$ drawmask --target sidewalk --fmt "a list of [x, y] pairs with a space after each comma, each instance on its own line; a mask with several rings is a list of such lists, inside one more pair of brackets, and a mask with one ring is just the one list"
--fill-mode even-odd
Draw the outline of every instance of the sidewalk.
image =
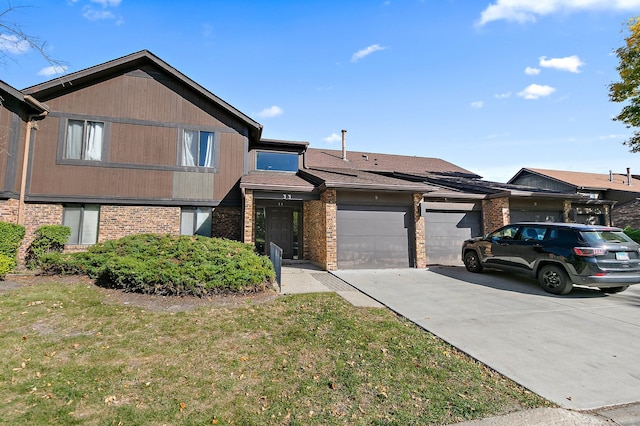
[[[511, 413], [507, 415], [460, 423], [456, 426], [587, 426], [640, 426], [640, 406], [636, 405], [621, 407], [603, 408], [594, 413], [590, 413], [575, 411], [559, 408], [541, 408]], [[294, 263], [282, 265], [282, 273], [281, 294], [296, 294], [322, 292], [335, 292], [353, 305], [359, 307], [384, 308], [385, 306], [336, 276], [309, 263]]]

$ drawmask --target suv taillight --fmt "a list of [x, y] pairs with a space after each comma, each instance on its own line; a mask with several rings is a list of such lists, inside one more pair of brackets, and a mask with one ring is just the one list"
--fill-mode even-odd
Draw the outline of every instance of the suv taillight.
[[576, 255], [580, 256], [589, 257], [603, 255], [606, 253], [606, 249], [602, 248], [584, 247], [574, 247], [573, 250]]

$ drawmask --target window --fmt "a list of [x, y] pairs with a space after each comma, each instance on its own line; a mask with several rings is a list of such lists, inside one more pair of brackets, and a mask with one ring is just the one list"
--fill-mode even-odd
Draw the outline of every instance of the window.
[[75, 120], [70, 119], [67, 123], [65, 150], [64, 158], [69, 159], [93, 161], [101, 161], [102, 157], [102, 153], [104, 132], [104, 123], [95, 121]]
[[185, 166], [210, 167], [214, 167], [214, 133], [202, 131], [184, 130], [182, 144], [182, 152], [181, 165]]
[[212, 208], [195, 207], [186, 207], [181, 209], [181, 235], [199, 235], [209, 237], [211, 237], [211, 226]]
[[259, 170], [270, 170], [277, 171], [298, 172], [298, 154], [294, 153], [271, 152], [265, 151], [257, 151], [256, 168]]
[[67, 226], [71, 228], [71, 234], [67, 244], [74, 244], [87, 245], [97, 243], [99, 218], [99, 205], [76, 205], [74, 206], [64, 206], [63, 213], [63, 225]]

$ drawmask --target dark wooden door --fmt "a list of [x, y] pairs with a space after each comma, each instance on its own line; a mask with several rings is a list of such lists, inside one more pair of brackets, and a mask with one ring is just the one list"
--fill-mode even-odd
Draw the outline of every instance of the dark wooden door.
[[286, 259], [291, 259], [293, 256], [293, 209], [285, 208], [268, 208], [266, 211], [266, 221], [267, 225], [266, 234], [266, 243], [268, 248], [270, 241], [282, 248], [283, 252], [282, 256]]

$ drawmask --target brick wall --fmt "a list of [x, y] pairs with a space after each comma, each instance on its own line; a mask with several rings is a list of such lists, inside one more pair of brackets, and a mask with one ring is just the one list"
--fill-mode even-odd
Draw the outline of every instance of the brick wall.
[[485, 199], [482, 201], [483, 215], [483, 220], [484, 232], [485, 234], [505, 225], [510, 223], [510, 216], [509, 199], [505, 196], [500, 198], [495, 198]]
[[615, 206], [611, 213], [613, 225], [622, 228], [629, 226], [635, 229], [640, 229], [640, 200], [636, 200], [624, 203]]
[[325, 217], [325, 237], [326, 251], [325, 270], [337, 270], [337, 208], [336, 199], [337, 197], [336, 190], [328, 189], [321, 194], [321, 200], [323, 204]]
[[325, 224], [324, 205], [322, 201], [318, 200], [313, 200], [304, 202], [303, 207], [303, 247], [305, 259], [309, 260], [319, 265], [324, 268], [326, 263], [326, 257], [325, 230], [326, 226]]
[[98, 241], [101, 242], [120, 238], [131, 234], [154, 233], [176, 235], [180, 235], [180, 207], [132, 206], [124, 206], [100, 205], [100, 212], [99, 233]]
[[246, 190], [244, 198], [244, 205], [242, 241], [245, 243], [250, 244], [254, 242], [255, 231], [254, 222], [255, 213], [254, 212], [254, 199], [252, 190]]
[[242, 241], [242, 234], [243, 216], [241, 207], [216, 207], [212, 213], [212, 237], [223, 238], [239, 241]]
[[415, 237], [416, 259], [416, 268], [426, 268], [427, 260], [425, 234], [425, 219], [421, 214], [420, 204], [423, 200], [423, 193], [415, 193], [413, 196], [415, 231], [414, 239]]
[[10, 199], [6, 200], [0, 200], [0, 221], [14, 224], [17, 223], [18, 205], [19, 201], [15, 199]]

